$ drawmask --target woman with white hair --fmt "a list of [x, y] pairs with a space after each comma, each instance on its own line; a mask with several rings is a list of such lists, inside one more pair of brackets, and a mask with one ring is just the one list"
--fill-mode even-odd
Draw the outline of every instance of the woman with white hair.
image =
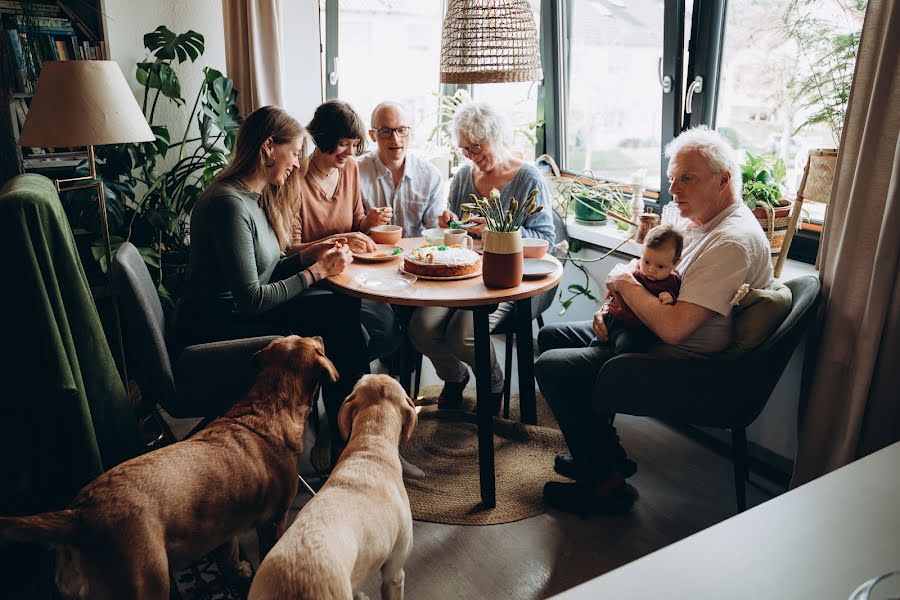
[[[468, 160], [453, 177], [450, 185], [448, 207], [439, 218], [439, 227], [448, 227], [451, 221], [458, 221], [461, 203], [470, 202], [470, 196], [487, 197], [493, 188], [499, 190], [502, 204], [505, 208], [513, 197], [522, 202], [534, 188], [538, 190], [537, 201], [544, 209], [526, 220], [521, 228], [522, 237], [542, 238], [553, 244], [555, 234], [551, 212], [549, 192], [538, 170], [532, 165], [514, 157], [511, 150], [512, 130], [505, 116], [489, 104], [482, 102], [473, 102], [460, 106], [450, 125], [452, 135], [462, 155]], [[467, 364], [474, 369], [474, 327], [472, 313], [465, 310], [437, 307], [417, 308], [410, 322], [409, 334], [413, 344], [422, 354], [430, 357], [438, 375], [445, 383], [438, 402], [440, 408], [460, 408], [462, 401], [462, 393], [469, 379]], [[503, 374], [491, 345], [491, 388], [497, 411], [502, 397]], [[474, 237], [480, 237], [487, 226], [484, 217], [473, 217], [470, 221], [476, 224], [467, 232]], [[503, 303], [490, 317], [491, 330], [511, 308], [512, 303]]]

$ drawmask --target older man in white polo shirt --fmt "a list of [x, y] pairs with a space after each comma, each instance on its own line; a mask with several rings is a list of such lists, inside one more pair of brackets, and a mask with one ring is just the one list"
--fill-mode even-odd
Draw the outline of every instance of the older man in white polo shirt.
[[412, 130], [406, 110], [398, 102], [386, 101], [381, 103], [373, 110], [369, 135], [378, 147], [358, 160], [361, 195], [367, 211], [374, 207], [390, 207], [393, 212], [392, 223], [403, 227], [403, 237], [419, 237], [425, 229], [437, 226], [438, 218], [446, 204], [442, 179], [437, 169], [429, 163], [408, 152]]
[[[731, 301], [740, 286], [746, 283], [752, 288], [765, 288], [774, 281], [769, 246], [760, 226], [741, 198], [741, 172], [735, 151], [721, 135], [702, 127], [682, 133], [667, 146], [669, 190], [682, 216], [690, 221], [679, 270], [683, 279], [676, 303], [665, 306], [632, 277], [630, 269], [607, 279], [607, 288], [620, 297], [661, 341], [658, 352], [696, 356], [720, 352], [729, 346], [731, 340], [732, 310]], [[636, 465], [628, 460], [611, 423], [613, 414], [596, 414], [591, 404], [594, 379], [611, 352], [604, 345], [587, 347], [593, 335], [604, 342], [608, 334], [600, 311], [591, 322], [554, 324], [541, 329], [539, 336], [540, 357], [535, 364], [536, 379], [560, 426], [572, 455], [558, 455], [554, 469], [564, 476], [586, 481], [581, 489], [574, 483], [548, 482], [544, 489], [544, 502], [560, 510], [579, 511], [585, 507], [582, 489], [590, 492], [588, 507], [595, 512], [612, 513], [629, 511], [637, 495], [624, 481], [636, 471]], [[660, 403], [667, 402], [665, 390], [660, 390]], [[672, 382], [672, 385], [690, 385], [690, 381]]]

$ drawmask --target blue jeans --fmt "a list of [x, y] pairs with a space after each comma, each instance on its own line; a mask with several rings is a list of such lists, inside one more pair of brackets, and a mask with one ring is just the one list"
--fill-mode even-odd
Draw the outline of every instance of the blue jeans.
[[613, 355], [608, 345], [590, 346], [594, 336], [591, 321], [547, 325], [538, 334], [539, 357], [535, 363], [535, 376], [542, 393], [556, 417], [570, 451], [586, 481], [599, 481], [608, 476], [625, 454], [612, 423], [613, 414], [597, 414], [592, 407], [594, 382], [601, 367]]

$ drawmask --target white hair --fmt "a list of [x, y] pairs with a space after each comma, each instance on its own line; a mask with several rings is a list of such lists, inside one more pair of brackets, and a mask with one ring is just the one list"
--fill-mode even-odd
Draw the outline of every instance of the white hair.
[[706, 160], [712, 173], [720, 177], [727, 173], [731, 176], [730, 183], [733, 199], [737, 200], [741, 199], [742, 181], [740, 163], [737, 152], [722, 135], [704, 125], [702, 125], [683, 132], [666, 145], [665, 156], [670, 159], [681, 152], [688, 151], [695, 151], [701, 154]]
[[460, 106], [456, 111], [450, 125], [450, 130], [457, 146], [463, 136], [474, 142], [488, 141], [491, 145], [494, 153], [499, 159], [508, 158], [511, 154], [510, 149], [513, 137], [511, 126], [507, 117], [492, 106], [485, 102], [469, 102]]

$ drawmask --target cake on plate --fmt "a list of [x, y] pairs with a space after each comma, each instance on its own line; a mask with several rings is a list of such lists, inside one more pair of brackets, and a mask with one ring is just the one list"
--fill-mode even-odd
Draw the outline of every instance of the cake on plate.
[[433, 277], [458, 277], [472, 274], [478, 272], [481, 267], [481, 256], [472, 250], [463, 248], [457, 245], [449, 246], [442, 246], [425, 245], [408, 251], [404, 256], [404, 270], [412, 274]]

